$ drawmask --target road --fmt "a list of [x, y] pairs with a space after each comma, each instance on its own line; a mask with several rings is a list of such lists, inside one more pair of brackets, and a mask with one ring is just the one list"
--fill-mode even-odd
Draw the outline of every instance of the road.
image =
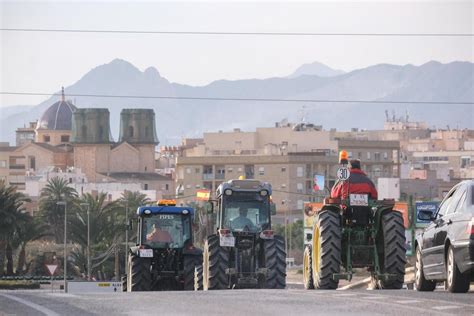
[[14, 291], [0, 291], [0, 315], [115, 315], [227, 315], [292, 315], [454, 315], [474, 315], [474, 293], [460, 294], [452, 294], [441, 290], [430, 293], [417, 292], [412, 290], [381, 290], [309, 291], [291, 288], [286, 290], [230, 290], [201, 292], [162, 292], [79, 294], [52, 293], [46, 290]]

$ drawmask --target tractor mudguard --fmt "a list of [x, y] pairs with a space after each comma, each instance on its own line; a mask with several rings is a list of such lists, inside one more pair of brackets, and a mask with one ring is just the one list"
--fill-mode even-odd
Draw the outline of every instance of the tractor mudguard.
[[138, 255], [139, 250], [139, 246], [132, 246], [131, 248], [130, 246], [129, 252], [134, 255]]
[[383, 215], [392, 211], [393, 211], [393, 204], [387, 204], [383, 203], [381, 204], [377, 204], [376, 206], [377, 210], [376, 208], [374, 215], [375, 221], [375, 228], [376, 234], [378, 234], [381, 228], [382, 218]]

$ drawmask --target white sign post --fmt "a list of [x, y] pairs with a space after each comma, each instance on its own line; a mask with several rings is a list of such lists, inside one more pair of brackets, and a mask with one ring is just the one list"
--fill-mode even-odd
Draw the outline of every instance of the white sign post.
[[53, 276], [57, 268], [57, 265], [52, 264], [46, 265], [46, 266], [51, 276], [51, 289], [53, 293]]

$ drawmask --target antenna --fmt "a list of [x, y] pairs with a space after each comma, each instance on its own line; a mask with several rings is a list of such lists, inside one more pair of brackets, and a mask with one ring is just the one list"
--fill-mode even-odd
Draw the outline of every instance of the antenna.
[[392, 110], [392, 121], [395, 122], [396, 122], [396, 117], [395, 110]]
[[385, 111], [386, 121], [389, 122], [390, 122], [388, 110], [386, 109]]

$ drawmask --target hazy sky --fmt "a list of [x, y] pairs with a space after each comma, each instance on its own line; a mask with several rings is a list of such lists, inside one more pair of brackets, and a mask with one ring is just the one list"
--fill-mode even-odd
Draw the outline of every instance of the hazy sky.
[[[458, 60], [473, 61], [473, 37], [447, 38], [349, 37], [225, 36], [93, 34], [0, 32], [1, 64], [0, 91], [53, 92], [74, 83], [95, 66], [109, 62], [115, 58], [128, 60], [142, 70], [150, 66], [156, 67], [162, 76], [173, 82], [202, 85], [218, 79], [262, 78], [289, 75], [301, 64], [316, 61], [347, 71], [378, 63], [411, 64], [419, 65], [431, 60], [446, 62]], [[36, 28], [126, 30], [246, 32], [338, 32], [363, 33], [474, 33], [473, 1], [456, 2], [452, 1], [406, 1], [350, 2], [340, 1], [300, 3], [288, 2], [187, 2], [136, 2], [30, 1], [1, 1], [1, 28]], [[24, 104], [38, 104], [46, 97], [1, 96], [0, 106]]]

